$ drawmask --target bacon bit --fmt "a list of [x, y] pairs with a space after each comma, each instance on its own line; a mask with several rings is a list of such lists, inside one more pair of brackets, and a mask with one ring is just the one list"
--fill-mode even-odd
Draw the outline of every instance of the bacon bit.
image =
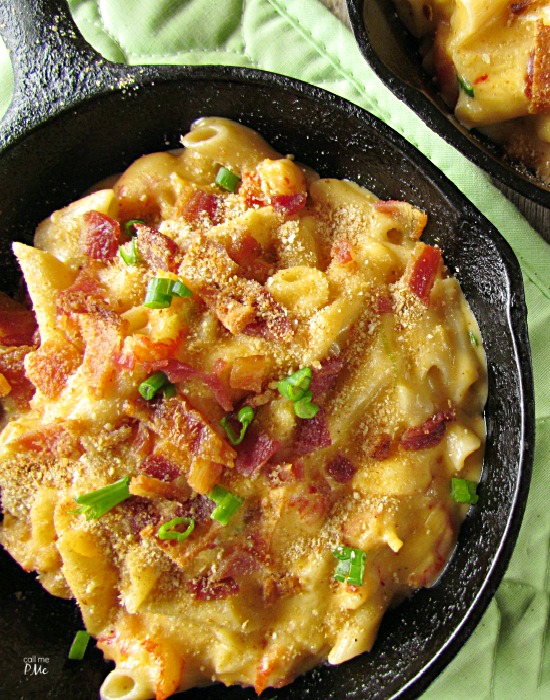
[[533, 114], [547, 111], [550, 106], [550, 26], [546, 26], [540, 19], [537, 23], [537, 30], [532, 68], [531, 101], [529, 108], [529, 112]]
[[243, 440], [237, 448], [237, 455], [235, 461], [235, 469], [242, 475], [249, 476], [269, 461], [280, 447], [280, 443], [270, 437], [265, 433], [259, 429], [257, 425], [252, 424], [246, 432]]
[[445, 435], [446, 429], [446, 423], [454, 420], [455, 416], [454, 410], [438, 411], [434, 416], [425, 421], [422, 425], [409, 428], [404, 432], [401, 438], [400, 443], [405, 450], [417, 450], [430, 448], [439, 444]]
[[196, 223], [202, 216], [206, 215], [214, 225], [221, 222], [220, 201], [220, 196], [202, 190], [196, 189], [186, 201], [181, 210], [181, 215], [188, 223]]
[[232, 577], [228, 577], [213, 581], [206, 576], [203, 576], [192, 579], [187, 585], [187, 590], [193, 595], [196, 600], [204, 601], [219, 600], [223, 600], [239, 592], [239, 586]]
[[337, 454], [326, 466], [326, 471], [329, 476], [338, 483], [345, 484], [351, 481], [357, 471], [357, 468], [348, 458], [341, 454]]
[[29, 379], [42, 393], [50, 399], [57, 398], [65, 386], [69, 377], [80, 365], [82, 361], [82, 355], [71, 343], [67, 342], [63, 344], [47, 341], [34, 352], [29, 353], [26, 362], [26, 372]]
[[160, 362], [165, 361], [173, 355], [183, 335], [179, 334], [176, 338], [165, 339], [157, 341], [150, 337], [140, 334], [134, 334], [131, 338], [131, 343], [127, 338], [123, 347], [114, 360], [117, 365], [131, 370], [137, 365], [142, 365], [145, 367], [151, 367]]
[[330, 446], [332, 442], [324, 414], [324, 410], [321, 406], [317, 413], [313, 418], [305, 420], [301, 420], [296, 427], [295, 438], [295, 453], [299, 455], [306, 455], [318, 449]]
[[389, 458], [393, 451], [393, 442], [391, 436], [385, 433], [379, 437], [372, 450], [370, 454], [371, 458], [378, 461], [383, 461]]
[[242, 174], [241, 184], [239, 188], [239, 196], [242, 198], [247, 209], [262, 207], [267, 205], [267, 199], [262, 189], [260, 175], [255, 171], [247, 171]]
[[271, 265], [265, 260], [260, 257], [263, 252], [261, 245], [253, 236], [247, 233], [236, 242], [231, 241], [228, 246], [228, 256], [241, 267], [240, 273], [243, 277], [256, 280], [264, 285], [271, 272]]
[[512, 14], [519, 15], [532, 4], [532, 0], [523, 0], [519, 2], [515, 2], [510, 5], [510, 9]]
[[168, 500], [186, 500], [191, 494], [191, 487], [186, 483], [181, 483], [177, 484], [173, 482], [169, 483], [160, 479], [142, 474], [132, 478], [129, 485], [129, 492], [133, 495], [149, 498], [162, 498]]
[[228, 396], [222, 381], [217, 374], [205, 372], [197, 369], [188, 364], [173, 358], [169, 358], [150, 363], [143, 363], [149, 373], [161, 370], [166, 374], [170, 382], [176, 384], [190, 379], [197, 378], [211, 389], [217, 402], [225, 410], [230, 412], [233, 408], [233, 404]]
[[305, 473], [303, 459], [299, 458], [292, 462], [288, 462], [269, 464], [264, 465], [263, 472], [273, 488], [284, 483], [290, 483], [303, 480]]
[[[182, 396], [178, 395], [150, 406], [143, 401], [126, 401], [123, 408], [126, 414], [147, 423], [160, 439], [158, 450], [182, 466], [192, 487], [200, 493], [207, 493], [219, 477], [222, 467], [233, 467], [236, 453], [231, 446], [216, 433], [199, 411], [192, 408]], [[213, 481], [209, 489], [208, 484]]]
[[234, 389], [239, 389], [247, 391], [252, 391], [257, 393], [261, 392], [263, 383], [266, 378], [266, 374], [268, 369], [268, 363], [265, 355], [249, 355], [251, 356], [236, 357], [231, 368], [229, 380], [230, 387]]
[[292, 497], [289, 502], [289, 505], [297, 509], [301, 520], [308, 525], [313, 525], [327, 516], [331, 503], [330, 495], [332, 491], [328, 482], [325, 479], [319, 478], [315, 482], [303, 485], [307, 489], [306, 493], [298, 494]]
[[181, 471], [178, 465], [170, 460], [159, 454], [151, 454], [146, 457], [139, 466], [140, 471], [158, 480], [169, 482], [177, 478], [181, 475]]
[[137, 238], [139, 254], [147, 263], [152, 272], [164, 271], [177, 272], [181, 257], [178, 245], [170, 238], [152, 227], [141, 224], [136, 224], [135, 227], [137, 234]]
[[319, 395], [326, 393], [332, 390], [336, 384], [339, 374], [343, 368], [344, 364], [343, 358], [339, 356], [335, 356], [326, 360], [319, 369], [313, 367], [310, 387], [314, 400], [318, 401]]
[[331, 249], [331, 257], [344, 265], [353, 261], [352, 250], [353, 252], [353, 246], [350, 241], [342, 238], [337, 238], [333, 243]]
[[[154, 445], [154, 434], [144, 423], [137, 421], [139, 422], [134, 423], [131, 447], [132, 452], [136, 457], [145, 459], [152, 452]], [[157, 474], [152, 474], [152, 476], [158, 476]]]
[[11, 298], [0, 291], [0, 344], [6, 346], [35, 345], [35, 333], [37, 329], [36, 318], [34, 312]]
[[393, 301], [391, 297], [387, 294], [380, 294], [376, 296], [376, 312], [380, 315], [388, 314], [393, 312]]
[[474, 80], [474, 85], [476, 85], [480, 84], [484, 82], [489, 78], [488, 74], [484, 74], [479, 76]]
[[84, 245], [86, 254], [93, 259], [105, 262], [113, 259], [117, 253], [120, 236], [120, 224], [110, 217], [95, 210], [90, 210], [84, 214], [84, 221], [87, 227], [84, 233]]
[[302, 192], [297, 194], [277, 195], [271, 197], [271, 203], [277, 213], [287, 218], [292, 216], [305, 207], [307, 196], [307, 192]]
[[437, 247], [420, 243], [421, 247], [421, 251], [414, 261], [411, 274], [409, 280], [409, 286], [412, 292], [421, 300], [424, 305], [429, 306], [430, 295], [442, 262], [441, 250]]
[[121, 511], [122, 516], [121, 522], [126, 524], [131, 534], [135, 536], [139, 534], [146, 528], [157, 529], [161, 522], [162, 518], [155, 501], [139, 496], [135, 496], [120, 503], [118, 507]]
[[14, 346], [0, 353], [0, 372], [9, 384], [11, 388], [9, 395], [9, 400], [14, 402], [16, 406], [22, 408], [26, 407], [33, 396], [35, 392], [35, 387], [29, 380], [26, 375], [24, 365], [24, 359], [27, 354], [36, 348], [29, 346]]
[[105, 308], [100, 308], [97, 312], [89, 314], [85, 313], [81, 315], [79, 320], [85, 345], [84, 356], [82, 366], [88, 378], [89, 385], [95, 395], [102, 395], [103, 391], [114, 381], [116, 374], [115, 359], [119, 356], [122, 346], [124, 329], [126, 324], [115, 312]]
[[59, 458], [64, 458], [79, 457], [82, 453], [78, 443], [78, 434], [72, 432], [65, 426], [58, 424], [46, 425], [39, 429], [28, 432], [18, 438], [15, 442], [25, 452], [30, 451], [44, 454], [45, 453], [52, 454]]

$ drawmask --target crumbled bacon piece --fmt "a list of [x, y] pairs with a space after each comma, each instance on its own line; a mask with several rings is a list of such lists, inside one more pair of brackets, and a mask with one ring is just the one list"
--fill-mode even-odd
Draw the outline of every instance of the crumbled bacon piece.
[[412, 292], [427, 306], [429, 305], [430, 295], [434, 284], [442, 261], [441, 250], [437, 247], [424, 244], [419, 256], [414, 260], [409, 281], [409, 286]]
[[294, 194], [276, 195], [271, 198], [271, 203], [277, 213], [281, 214], [286, 218], [293, 216], [305, 206], [307, 198], [307, 192], [299, 192], [301, 193]]
[[173, 358], [169, 358], [150, 363], [144, 363], [150, 373], [161, 369], [166, 374], [170, 382], [176, 384], [194, 378], [198, 379], [211, 389], [217, 401], [224, 410], [229, 411], [233, 410], [233, 404], [228, 396], [224, 386], [221, 380], [217, 374], [205, 372], [197, 369], [188, 364]]
[[537, 23], [535, 46], [532, 64], [530, 64], [530, 69], [532, 66], [532, 75], [530, 87], [530, 101], [529, 112], [533, 114], [549, 111], [550, 105], [550, 26], [545, 25], [541, 19]]
[[343, 358], [339, 356], [335, 356], [326, 360], [319, 369], [313, 367], [310, 387], [315, 401], [320, 395], [333, 389], [338, 379], [339, 374], [343, 368], [344, 364]]
[[197, 188], [186, 201], [181, 210], [181, 216], [190, 223], [194, 223], [198, 221], [200, 217], [206, 215], [214, 225], [221, 222], [220, 202], [220, 198], [216, 195]]
[[34, 352], [28, 354], [26, 369], [27, 376], [44, 395], [51, 399], [56, 398], [64, 388], [70, 376], [82, 362], [82, 355], [73, 345], [68, 342], [61, 344], [47, 341]]
[[391, 436], [384, 432], [378, 439], [371, 451], [370, 455], [373, 460], [382, 461], [386, 459], [391, 455], [393, 448], [393, 444]]
[[210, 580], [206, 575], [192, 579], [187, 585], [188, 591], [193, 595], [196, 600], [204, 601], [217, 600], [223, 600], [230, 596], [239, 593], [239, 586], [232, 577], [227, 577], [217, 580]]
[[174, 462], [159, 454], [151, 454], [144, 459], [139, 466], [139, 470], [150, 476], [160, 480], [168, 482], [172, 481], [181, 475], [181, 471], [178, 465]]
[[26, 375], [24, 365], [24, 359], [27, 354], [36, 348], [27, 346], [13, 346], [0, 353], [0, 372], [5, 378], [11, 388], [9, 394], [9, 399], [13, 401], [17, 406], [22, 407], [26, 406], [33, 396], [35, 391], [35, 387], [29, 380]]
[[137, 243], [140, 257], [144, 259], [151, 270], [155, 273], [159, 271], [169, 271], [175, 273], [179, 267], [180, 258], [178, 245], [170, 238], [163, 234], [153, 227], [142, 224], [136, 224], [135, 227], [137, 234]]
[[313, 418], [300, 421], [296, 429], [295, 438], [295, 452], [299, 455], [304, 455], [309, 454], [315, 450], [330, 446], [332, 442], [326, 421], [323, 408], [321, 407]]
[[84, 232], [84, 245], [86, 254], [93, 259], [105, 262], [113, 259], [117, 255], [120, 235], [120, 225], [117, 221], [106, 215], [94, 210], [89, 210], [84, 216], [84, 220], [87, 226]]
[[255, 425], [251, 425], [246, 432], [243, 440], [237, 448], [237, 455], [235, 461], [235, 469], [241, 474], [248, 476], [255, 472], [260, 467], [267, 463], [280, 447], [279, 441], [274, 440], [261, 430]]
[[36, 318], [34, 312], [20, 304], [6, 295], [0, 292], [0, 344], [6, 346], [33, 345], [35, 334], [37, 327]]
[[455, 414], [453, 410], [447, 410], [438, 412], [419, 426], [414, 426], [405, 430], [400, 441], [401, 445], [407, 450], [416, 450], [430, 448], [439, 444], [445, 435], [446, 427], [447, 422], [454, 420]]
[[357, 471], [357, 467], [348, 458], [341, 454], [336, 454], [329, 462], [326, 467], [327, 474], [338, 483], [345, 484], [352, 480]]
[[337, 238], [333, 243], [331, 249], [331, 257], [343, 264], [349, 263], [353, 261], [352, 253], [353, 247], [350, 241], [342, 238]]

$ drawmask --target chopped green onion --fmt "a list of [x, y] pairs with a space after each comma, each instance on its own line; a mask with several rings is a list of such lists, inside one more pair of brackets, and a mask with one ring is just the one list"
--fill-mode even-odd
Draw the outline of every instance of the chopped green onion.
[[128, 251], [125, 245], [119, 245], [119, 253], [123, 260], [127, 265], [136, 265], [138, 261], [138, 257], [137, 242], [136, 238], [132, 238], [128, 245]]
[[244, 499], [228, 491], [220, 485], [216, 485], [207, 496], [218, 505], [211, 514], [211, 518], [219, 522], [224, 526], [228, 525], [229, 520], [233, 517], [243, 503]]
[[79, 630], [76, 634], [68, 654], [68, 658], [72, 660], [83, 660], [87, 647], [91, 635], [87, 632], [83, 630]]
[[314, 417], [319, 410], [319, 406], [312, 402], [312, 393], [309, 388], [311, 383], [312, 371], [310, 367], [303, 367], [285, 379], [278, 382], [278, 390], [281, 395], [293, 401], [295, 414], [300, 418], [309, 419]]
[[166, 374], [160, 370], [153, 374], [146, 380], [139, 385], [138, 390], [142, 397], [147, 400], [151, 400], [156, 396], [157, 391], [169, 383]]
[[[195, 522], [193, 518], [185, 516], [180, 517], [176, 517], [169, 521], [162, 524], [156, 535], [162, 540], [172, 540], [183, 541], [189, 537], [193, 531], [195, 526]], [[175, 529], [179, 525], [187, 525], [187, 529], [185, 531], [181, 532]]]
[[244, 438], [247, 429], [254, 417], [254, 410], [249, 406], [243, 406], [238, 412], [236, 418], [241, 424], [241, 429], [239, 434], [236, 433], [231, 424], [232, 417], [226, 416], [221, 419], [220, 423], [224, 430], [231, 444], [236, 445], [240, 444]]
[[469, 336], [470, 342], [472, 346], [477, 347], [479, 343], [478, 344], [478, 340], [475, 334], [471, 331], [469, 331]]
[[479, 497], [476, 492], [477, 486], [476, 482], [460, 478], [451, 478], [451, 494], [454, 501], [471, 504], [477, 503]]
[[218, 185], [231, 192], [235, 192], [236, 189], [240, 181], [240, 178], [230, 170], [224, 167], [220, 167], [216, 176], [215, 181]]
[[294, 410], [297, 417], [304, 419], [310, 419], [314, 417], [317, 413], [319, 409], [319, 406], [311, 401], [311, 391], [308, 391], [306, 396], [299, 400], [294, 403]]
[[130, 497], [129, 486], [130, 478], [126, 476], [115, 482], [92, 492], [78, 496], [75, 500], [81, 507], [71, 512], [79, 514], [86, 514], [86, 520], [97, 519], [123, 501]]
[[342, 546], [333, 551], [333, 555], [339, 560], [334, 573], [334, 578], [340, 582], [355, 586], [359, 586], [363, 585], [365, 568], [366, 554], [363, 550]]
[[135, 228], [136, 224], [145, 225], [145, 221], [141, 219], [131, 219], [124, 224], [124, 228], [127, 235], [132, 237], [136, 235], [136, 231]]
[[278, 389], [280, 394], [293, 401], [297, 401], [303, 398], [311, 383], [312, 371], [310, 367], [303, 367], [286, 378], [278, 382]]
[[192, 291], [181, 281], [163, 277], [159, 277], [149, 280], [144, 303], [145, 307], [156, 309], [168, 308], [171, 304], [173, 296], [184, 297], [188, 297], [192, 295]]
[[171, 290], [172, 296], [183, 297], [188, 297], [192, 295], [192, 291], [180, 280], [176, 280], [173, 284]]
[[155, 309], [167, 308], [171, 305], [173, 280], [169, 278], [160, 277], [149, 280], [145, 297], [144, 306]]
[[175, 385], [169, 382], [167, 384], [162, 387], [162, 390], [163, 398], [171, 398], [175, 396], [177, 392]]
[[466, 95], [473, 98], [475, 93], [474, 94], [474, 89], [470, 82], [465, 78], [457, 74], [457, 79], [459, 87], [463, 90]]

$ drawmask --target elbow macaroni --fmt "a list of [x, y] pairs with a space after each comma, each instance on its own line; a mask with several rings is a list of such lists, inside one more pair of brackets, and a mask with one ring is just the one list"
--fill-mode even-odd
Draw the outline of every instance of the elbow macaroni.
[[[224, 118], [201, 118], [183, 138], [181, 153], [145, 156], [123, 173], [112, 189], [99, 190], [55, 213], [38, 228], [34, 248], [14, 243], [38, 322], [41, 343], [21, 348], [34, 395], [16, 406], [6, 401], [7, 423], [0, 437], [0, 482], [4, 513], [0, 541], [26, 569], [35, 569], [51, 592], [75, 597], [100, 650], [117, 665], [101, 687], [102, 700], [164, 699], [176, 691], [216, 681], [253, 686], [259, 694], [268, 686], [280, 687], [323, 660], [336, 665], [372, 648], [383, 613], [393, 601], [436, 580], [452, 551], [466, 507], [450, 498], [451, 477], [478, 479], [483, 458], [486, 367], [479, 330], [457, 282], [449, 276], [438, 249], [418, 241], [427, 216], [402, 202], [383, 202], [355, 184], [322, 178], [273, 150], [257, 133]], [[87, 517], [73, 500], [128, 477], [128, 493], [98, 517]], [[360, 586], [335, 580], [335, 550], [343, 546], [365, 552], [365, 571]], [[303, 367], [311, 368], [309, 415], [299, 417], [297, 404], [278, 391], [279, 382]], [[144, 306], [146, 286], [154, 277], [179, 281], [190, 289], [159, 309]], [[240, 506], [225, 525], [214, 517], [214, 486], [238, 495]], [[213, 183], [219, 165], [232, 169], [241, 182], [232, 193]], [[168, 382], [152, 399], [140, 394], [142, 384], [161, 371]], [[120, 226], [136, 218], [134, 239]]]

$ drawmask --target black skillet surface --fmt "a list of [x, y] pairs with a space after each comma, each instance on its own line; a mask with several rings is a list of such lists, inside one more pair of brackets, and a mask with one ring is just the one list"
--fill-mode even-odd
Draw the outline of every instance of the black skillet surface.
[[550, 185], [541, 181], [525, 168], [508, 160], [502, 150], [477, 131], [465, 129], [441, 98], [433, 79], [422, 67], [417, 41], [407, 30], [396, 14], [394, 0], [346, 0], [351, 26], [361, 52], [374, 71], [394, 94], [422, 118], [426, 124], [473, 162], [503, 184], [536, 203], [550, 208]]
[[[5, 290], [14, 289], [18, 273], [9, 248], [11, 240], [31, 241], [34, 226], [54, 209], [78, 197], [87, 186], [124, 167], [143, 153], [175, 146], [194, 118], [203, 115], [219, 115], [239, 120], [260, 131], [282, 153], [292, 153], [324, 175], [349, 178], [369, 187], [381, 198], [405, 198], [430, 212], [426, 240], [439, 243], [451, 270], [456, 271], [483, 333], [489, 366], [488, 437], [479, 504], [472, 509], [461, 530], [456, 551], [440, 582], [430, 590], [422, 590], [385, 617], [373, 651], [338, 667], [321, 666], [282, 690], [267, 690], [261, 697], [280, 700], [375, 700], [417, 697], [458, 651], [477, 624], [504, 574], [518, 533], [528, 491], [533, 455], [534, 401], [524, 299], [519, 266], [507, 243], [442, 174], [398, 135], [364, 111], [339, 98], [294, 80], [257, 71], [216, 67], [166, 67], [130, 68], [106, 62], [83, 43], [63, 3], [52, 0], [32, 0], [20, 7], [17, 0], [0, 0], [0, 24], [13, 57], [16, 88], [14, 105], [1, 126], [0, 175], [1, 282]], [[82, 625], [74, 604], [47, 595], [30, 574], [25, 574], [2, 552], [0, 583], [0, 698], [92, 700], [109, 668], [92, 644], [83, 662], [69, 662], [66, 655], [74, 634]], [[255, 698], [253, 690], [215, 686], [181, 694], [182, 700], [241, 700]], [[32, 675], [25, 662], [33, 658], [48, 674]]]

